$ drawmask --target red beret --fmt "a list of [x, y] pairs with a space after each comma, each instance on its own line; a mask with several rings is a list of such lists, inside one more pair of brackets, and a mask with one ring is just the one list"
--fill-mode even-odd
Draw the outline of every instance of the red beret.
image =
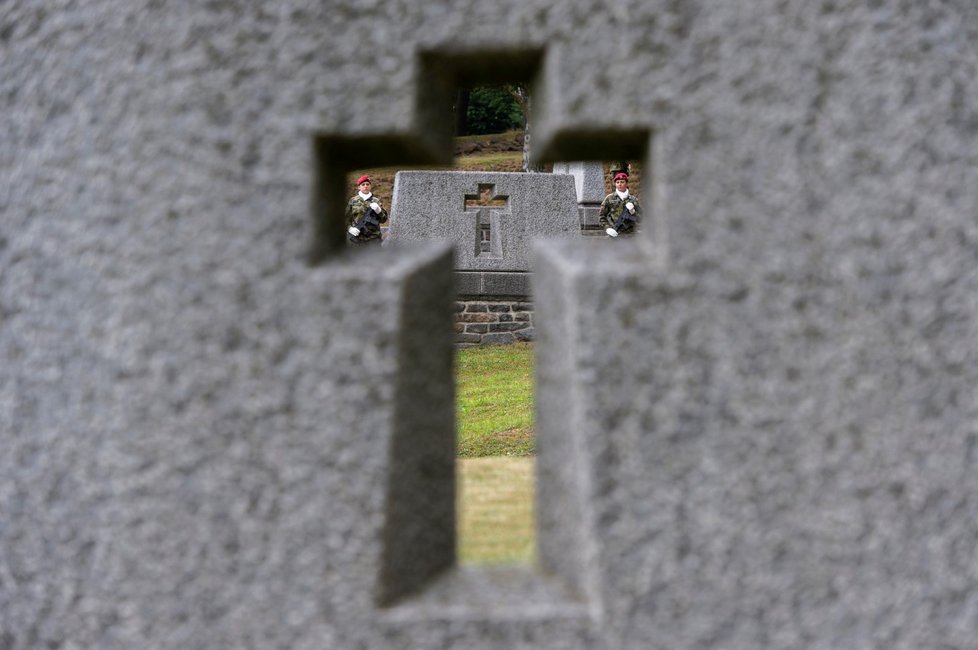
[[629, 177], [627, 173], [622, 172], [618, 172], [614, 177], [613, 180], [616, 181], [620, 179], [628, 180]]
[[366, 182], [370, 182], [370, 180], [369, 176], [365, 175], [363, 175], [358, 179], [356, 183], [358, 186], [363, 183]]

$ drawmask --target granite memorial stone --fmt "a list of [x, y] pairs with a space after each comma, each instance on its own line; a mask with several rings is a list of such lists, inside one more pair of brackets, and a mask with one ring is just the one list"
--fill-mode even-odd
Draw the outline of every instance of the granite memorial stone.
[[405, 241], [447, 239], [455, 244], [457, 291], [462, 298], [526, 298], [529, 294], [529, 246], [534, 237], [565, 237], [575, 235], [579, 230], [573, 177], [569, 175], [490, 172], [451, 172], [401, 171], [396, 174], [392, 200], [392, 222], [387, 235], [389, 244]]
[[581, 229], [586, 234], [603, 234], [603, 230], [600, 226], [598, 219], [598, 212], [605, 195], [604, 165], [600, 162], [590, 161], [581, 161], [577, 162], [559, 162], [553, 164], [553, 172], [559, 174], [570, 174], [574, 177]]
[[[78, 3], [7, 0], [0, 11], [0, 649], [508, 650], [973, 649], [978, 621], [978, 220], [978, 74], [978, 20], [971, 3], [761, 1], [604, 3], [540, 0], [375, 3], [110, 1]], [[451, 206], [419, 205], [408, 211], [466, 239], [457, 254], [480, 273], [532, 268], [537, 308], [538, 563], [516, 568], [457, 566], [454, 553], [451, 330], [453, 246], [430, 242], [356, 253], [342, 251], [343, 174], [371, 165], [445, 164], [451, 158], [451, 101], [458, 86], [517, 80], [532, 84], [535, 156], [542, 161], [637, 158], [617, 143], [641, 143], [652, 187], [643, 186], [644, 230], [628, 242], [587, 240], [510, 248], [524, 190], [488, 176], [443, 188]], [[553, 216], [578, 226], [573, 180], [565, 175], [569, 210]], [[465, 208], [482, 184], [492, 184], [487, 208]]]

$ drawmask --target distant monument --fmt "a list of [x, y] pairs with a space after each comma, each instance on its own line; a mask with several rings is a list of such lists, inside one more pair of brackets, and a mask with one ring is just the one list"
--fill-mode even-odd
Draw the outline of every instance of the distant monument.
[[576, 237], [580, 230], [574, 176], [566, 174], [533, 174], [497, 172], [403, 171], [396, 173], [392, 198], [391, 221], [385, 245], [395, 245], [399, 242], [444, 239], [454, 243], [457, 296], [456, 336], [458, 344], [499, 343], [531, 339], [533, 335], [530, 277], [530, 241], [537, 237]]
[[581, 231], [587, 235], [604, 235], [604, 229], [600, 227], [598, 220], [598, 213], [605, 194], [603, 163], [594, 161], [582, 161], [580, 162], [564, 162], [554, 163], [552, 171], [556, 174], [569, 174], [574, 177]]

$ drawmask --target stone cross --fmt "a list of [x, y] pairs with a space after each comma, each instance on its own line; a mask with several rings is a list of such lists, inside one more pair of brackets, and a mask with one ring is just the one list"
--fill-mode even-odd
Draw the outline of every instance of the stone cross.
[[500, 220], [511, 215], [509, 195], [495, 195], [495, 184], [479, 184], [477, 194], [465, 194], [464, 199], [464, 209], [467, 216], [474, 215], [474, 220], [476, 232], [475, 247], [475, 257], [485, 256], [498, 258], [502, 257], [502, 242], [498, 234], [501, 227]]

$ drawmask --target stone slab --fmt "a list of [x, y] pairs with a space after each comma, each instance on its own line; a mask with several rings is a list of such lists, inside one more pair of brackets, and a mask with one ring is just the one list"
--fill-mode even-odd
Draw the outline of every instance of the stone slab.
[[[5, 0], [0, 21], [0, 647], [132, 649], [530, 649], [974, 648], [978, 623], [978, 470], [978, 306], [977, 23], [972, 3], [762, 1], [605, 3], [541, 0], [374, 2], [57, 2]], [[308, 265], [317, 196], [349, 197], [341, 175], [360, 165], [402, 166], [450, 160], [451, 98], [460, 82], [490, 83], [534, 79], [533, 151], [542, 160], [633, 157], [634, 146], [649, 152], [645, 230], [629, 242], [604, 242], [607, 256], [561, 247], [542, 261], [549, 312], [541, 389], [541, 571], [467, 575], [452, 569], [386, 608], [377, 600], [413, 591], [378, 587], [394, 449], [396, 387], [434, 381], [433, 393], [409, 385], [396, 414], [419, 428], [448, 407], [443, 348], [432, 348], [433, 367], [416, 351], [433, 340], [422, 320], [413, 339], [396, 324], [426, 281], [451, 295], [449, 264], [420, 256], [327, 255]], [[430, 479], [406, 482], [404, 500], [430, 506], [442, 524], [450, 483], [437, 449]], [[397, 559], [429, 570], [445, 564], [445, 537]], [[417, 441], [447, 448], [443, 420]], [[384, 585], [417, 585], [410, 565]], [[422, 605], [394, 622], [384, 616], [416, 602]], [[397, 447], [417, 470], [427, 456]]]
[[[444, 238], [456, 243], [456, 269], [463, 271], [516, 271], [525, 272], [529, 270], [529, 241], [535, 237], [557, 237], [577, 234], [579, 227], [573, 177], [568, 175], [491, 172], [447, 172], [401, 171], [395, 177], [388, 241], [393, 246], [398, 242]], [[508, 197], [506, 206], [493, 211], [493, 251], [479, 251], [479, 235], [474, 212], [465, 208], [465, 196], [478, 196], [480, 186], [492, 188], [491, 195]]]
[[600, 204], [605, 196], [605, 187], [604, 168], [603, 162], [585, 161], [577, 162], [558, 162], [553, 164], [553, 174], [571, 174], [574, 178], [578, 204]]
[[475, 297], [525, 299], [531, 296], [532, 273], [508, 272], [457, 271], [455, 275], [456, 279], [456, 291], [460, 298], [477, 298]]
[[600, 205], [582, 206], [579, 209], [580, 220], [582, 231], [599, 231], [602, 235], [604, 231], [600, 224], [599, 217]]
[[461, 271], [456, 273], [456, 279], [455, 284], [458, 296], [481, 296], [483, 291], [483, 272], [467, 272]]
[[[957, 590], [974, 583], [975, 423], [952, 405], [978, 371], [945, 364], [966, 342], [964, 329], [939, 341], [922, 330], [900, 336], [907, 346], [895, 346], [893, 327], [884, 325], [876, 309], [896, 313], [919, 301], [915, 291], [877, 286], [876, 302], [856, 304], [851, 299], [862, 282], [821, 289], [817, 313], [799, 314], [801, 296], [815, 298], [805, 277], [746, 287], [747, 296], [706, 278], [666, 267], [636, 239], [626, 242], [544, 242], [539, 247], [535, 278], [540, 546], [545, 568], [585, 594], [599, 612], [603, 647], [643, 648], [876, 647], [884, 637], [888, 647], [932, 647], [938, 638], [951, 647], [970, 647], [963, 631], [977, 597]], [[773, 290], [783, 294], [777, 301], [763, 298]], [[919, 356], [924, 345], [941, 354]]]
[[509, 273], [487, 272], [482, 274], [482, 295], [489, 296], [496, 296], [529, 297], [531, 293], [531, 287], [532, 275], [527, 273]]

